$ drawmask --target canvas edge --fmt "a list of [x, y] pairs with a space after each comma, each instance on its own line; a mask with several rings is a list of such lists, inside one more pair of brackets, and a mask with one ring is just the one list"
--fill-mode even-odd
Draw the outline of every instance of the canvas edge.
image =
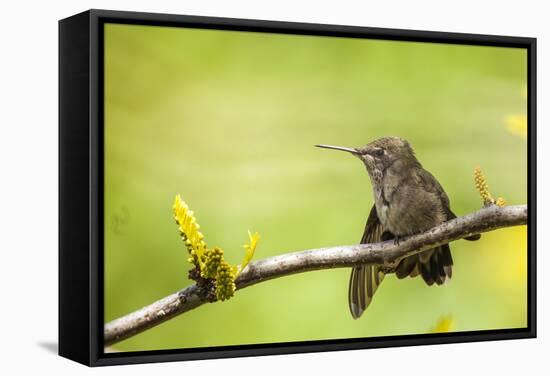
[[91, 109], [89, 105], [90, 60], [89, 17], [90, 12], [86, 11], [60, 21], [58, 25], [59, 51], [59, 79], [58, 83], [59, 107], [59, 200], [58, 295], [58, 327], [59, 355], [86, 365], [90, 365], [90, 308], [93, 303], [90, 300], [90, 235], [88, 230], [90, 222], [89, 209], [90, 179], [89, 174], [89, 117]]

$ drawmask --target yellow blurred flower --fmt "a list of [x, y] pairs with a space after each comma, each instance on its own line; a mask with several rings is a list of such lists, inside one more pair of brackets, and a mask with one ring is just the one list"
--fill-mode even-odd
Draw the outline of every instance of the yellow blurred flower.
[[[525, 140], [527, 137], [527, 116], [523, 115], [513, 114], [515, 115], [510, 115], [506, 117], [507, 128], [509, 132], [518, 136]], [[527, 89], [525, 86], [522, 90], [522, 96], [527, 100]]]
[[528, 138], [527, 137], [527, 116], [523, 115], [511, 115], [506, 118], [507, 128], [509, 132], [518, 136], [524, 139]]
[[517, 226], [503, 229], [497, 232], [484, 234], [487, 244], [493, 245], [482, 253], [484, 259], [479, 261], [484, 265], [491, 265], [491, 271], [487, 276], [489, 282], [493, 282], [495, 286], [504, 291], [513, 288], [517, 288], [521, 289], [525, 286], [527, 279], [527, 226]]
[[432, 333], [444, 333], [452, 331], [452, 330], [454, 326], [454, 320], [451, 315], [447, 315], [440, 318], [436, 325], [431, 330]]

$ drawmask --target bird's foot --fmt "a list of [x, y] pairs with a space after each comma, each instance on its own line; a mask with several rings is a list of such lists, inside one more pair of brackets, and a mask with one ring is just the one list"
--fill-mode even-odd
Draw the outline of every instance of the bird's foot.
[[400, 238], [399, 236], [395, 236], [394, 239], [394, 245], [397, 245], [397, 247], [400, 243]]

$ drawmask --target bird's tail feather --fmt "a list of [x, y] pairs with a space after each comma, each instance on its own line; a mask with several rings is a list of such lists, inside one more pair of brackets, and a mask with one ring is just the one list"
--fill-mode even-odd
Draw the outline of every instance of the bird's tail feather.
[[401, 260], [396, 270], [396, 276], [401, 279], [407, 277], [407, 276], [414, 277], [421, 275], [426, 284], [430, 286], [434, 284], [441, 285], [448, 279], [452, 277], [452, 270], [453, 262], [449, 245], [447, 244], [441, 246]]
[[375, 265], [363, 265], [358, 267], [354, 267], [351, 272], [348, 292], [349, 294], [348, 299], [350, 311], [354, 319], [358, 319], [370, 304], [375, 293], [384, 278], [385, 274]]
[[466, 240], [471, 241], [475, 241], [480, 239], [481, 238], [481, 234], [477, 234], [475, 235], [470, 236], [463, 238]]

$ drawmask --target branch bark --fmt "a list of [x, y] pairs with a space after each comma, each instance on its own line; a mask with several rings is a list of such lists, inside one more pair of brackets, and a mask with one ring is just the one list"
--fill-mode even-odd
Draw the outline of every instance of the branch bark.
[[[394, 269], [401, 259], [449, 242], [475, 234], [496, 230], [500, 228], [527, 224], [528, 211], [526, 205], [503, 207], [491, 206], [444, 223], [423, 233], [400, 239], [399, 245], [392, 240], [374, 244], [364, 244], [330, 247], [284, 254], [250, 263], [235, 281], [238, 289], [276, 278], [299, 273], [324, 269], [348, 267], [364, 264], [375, 264], [382, 265], [390, 271]], [[104, 324], [104, 345], [111, 345], [142, 332], [178, 315], [191, 310], [205, 303], [199, 295], [197, 285], [192, 285], [127, 315]]]

